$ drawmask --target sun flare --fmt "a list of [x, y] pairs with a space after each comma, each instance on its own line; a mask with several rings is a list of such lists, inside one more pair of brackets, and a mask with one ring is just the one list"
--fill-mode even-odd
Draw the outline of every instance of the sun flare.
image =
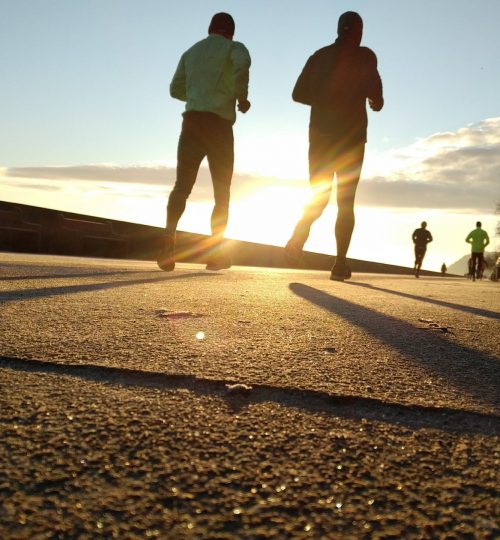
[[300, 216], [305, 202], [309, 194], [309, 190], [299, 187], [272, 186], [258, 190], [232, 203], [230, 213], [230, 218], [226, 236], [237, 239], [276, 245], [284, 245], [290, 236], [296, 223]]

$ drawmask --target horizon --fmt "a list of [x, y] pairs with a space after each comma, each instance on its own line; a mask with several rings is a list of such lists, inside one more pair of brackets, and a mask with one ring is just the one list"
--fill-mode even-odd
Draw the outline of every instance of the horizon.
[[[162, 226], [151, 220], [144, 220], [140, 222], [128, 220], [125, 212], [116, 216], [111, 216], [107, 213], [101, 214], [97, 212], [87, 214], [82, 212], [79, 205], [74, 206], [70, 204], [60, 206], [48, 204], [45, 206], [31, 205], [16, 200], [6, 200], [5, 202], [16, 204], [25, 204], [36, 207], [57, 211], [70, 213], [84, 216], [152, 226]], [[383, 257], [377, 258], [365, 258], [349, 253], [347, 258], [385, 264], [391, 264], [402, 267], [413, 268], [413, 244], [408, 243], [407, 248], [408, 253], [401, 258], [390, 261]], [[461, 262], [466, 258], [470, 257], [470, 253], [467, 249], [467, 244], [465, 250], [457, 259], [443, 260], [437, 255], [431, 254], [428, 258], [434, 262], [434, 266], [429, 265], [424, 265], [423, 270], [428, 270], [440, 273], [441, 265], [444, 261], [449, 271], [451, 266]], [[244, 235], [228, 235], [225, 236], [229, 240], [240, 240], [258, 244], [269, 245], [279, 247], [283, 247], [283, 243], [279, 242], [273, 242], [259, 241], [258, 237], [249, 238]], [[335, 254], [333, 249], [334, 243], [333, 237], [329, 239], [333, 250], [328, 251], [315, 249], [318, 239], [315, 243], [307, 242], [305, 250], [310, 252], [331, 255]], [[207, 235], [210, 234], [209, 227], [196, 228], [196, 230], [189, 230], [179, 226], [179, 232], [184, 232]], [[493, 254], [497, 255], [497, 250], [486, 248], [485, 255]], [[205, 208], [207, 220], [212, 208], [210, 205]], [[331, 220], [332, 218], [328, 216], [320, 218], [322, 220]], [[319, 227], [323, 227], [320, 223]]]
[[[500, 118], [497, 101], [500, 84], [496, 54], [500, 47], [500, 38], [495, 26], [500, 14], [500, 3], [484, 0], [480, 10], [465, 1], [445, 0], [437, 5], [428, 1], [400, 4], [385, 0], [380, 3], [317, 0], [313, 14], [302, 2], [278, 0], [271, 6], [262, 0], [249, 5], [241, 0], [207, 3], [197, 0], [174, 6], [155, 0], [142, 7], [131, 0], [104, 3], [93, 0], [75, 6], [58, 0], [38, 8], [23, 0], [6, 8], [10, 23], [0, 38], [0, 43], [9, 55], [0, 56], [0, 68], [6, 80], [0, 89], [4, 129], [0, 135], [0, 196], [3, 200], [158, 226], [164, 223], [166, 199], [174, 180], [176, 148], [184, 104], [169, 97], [167, 88], [182, 52], [205, 36], [211, 15], [218, 11], [229, 11], [237, 21], [235, 39], [246, 44], [252, 57], [249, 98], [253, 106], [246, 115], [239, 115], [235, 127], [235, 171], [227, 237], [256, 242], [284, 245], [308, 195], [307, 134], [309, 108], [291, 101], [291, 89], [310, 53], [334, 40], [337, 16], [350, 8], [359, 12], [364, 20], [363, 44], [375, 50], [383, 83], [386, 104], [380, 113], [369, 112], [368, 143], [356, 204], [356, 224], [348, 257], [413, 267], [412, 231], [425, 220], [435, 240], [428, 247], [423, 268], [437, 271], [443, 262], [449, 266], [471, 251], [464, 238], [479, 219], [490, 236], [490, 251], [497, 249], [495, 205], [500, 201]], [[179, 228], [189, 232], [208, 233], [212, 194], [208, 172], [204, 163]], [[333, 228], [336, 209], [333, 193], [329, 207], [314, 226], [305, 250], [334, 254]], [[287, 26], [288, 32], [276, 39], [275, 28]], [[303, 40], [295, 37], [309, 31]]]

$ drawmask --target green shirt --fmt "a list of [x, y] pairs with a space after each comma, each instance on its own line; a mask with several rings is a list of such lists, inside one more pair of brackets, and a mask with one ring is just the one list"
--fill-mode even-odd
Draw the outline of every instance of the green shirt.
[[243, 44], [226, 38], [217, 34], [210, 34], [208, 37], [196, 43], [182, 55], [179, 63], [170, 85], [170, 92], [171, 96], [182, 101], [186, 101], [186, 111], [205, 111], [214, 113], [234, 123], [236, 119], [235, 107], [236, 101], [246, 100], [248, 93], [249, 69], [251, 62], [249, 52]]
[[482, 229], [478, 227], [469, 233], [465, 240], [466, 242], [471, 244], [471, 249], [472, 253], [479, 253], [484, 252], [485, 247], [489, 244], [489, 238], [487, 232]]

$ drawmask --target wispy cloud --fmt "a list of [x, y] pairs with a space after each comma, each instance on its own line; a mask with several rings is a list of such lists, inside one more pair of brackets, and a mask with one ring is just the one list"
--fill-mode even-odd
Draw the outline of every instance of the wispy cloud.
[[[129, 186], [134, 189], [134, 194], [141, 192], [141, 196], [151, 195], [157, 196], [159, 188], [169, 192], [175, 183], [176, 173], [175, 167], [144, 164], [129, 166], [122, 166], [111, 164], [94, 164], [90, 165], [37, 167], [0, 168], [0, 178], [3, 174], [3, 186], [8, 185], [19, 188], [47, 190], [64, 190], [71, 186], [80, 186], [85, 182], [91, 182], [89, 189], [110, 190], [114, 184], [116, 190], [120, 190], [120, 186]], [[240, 196], [277, 182], [281, 184], [283, 180], [277, 180], [267, 177], [252, 176], [247, 174], [235, 173], [232, 182], [234, 194]], [[200, 202], [213, 198], [213, 190], [210, 173], [208, 167], [202, 166], [199, 171], [192, 199]]]
[[33, 178], [57, 180], [82, 180], [102, 182], [114, 182], [161, 185], [172, 184], [175, 177], [175, 168], [163, 166], [153, 165], [122, 166], [111, 164], [94, 164], [90, 165], [66, 166], [38, 167], [26, 167], [5, 169], [5, 176], [13, 178]]
[[[500, 197], [500, 117], [487, 119], [478, 123], [469, 125], [454, 132], [436, 133], [404, 148], [396, 149], [374, 156], [367, 156], [364, 175], [358, 191], [358, 204], [368, 206], [414, 208], [436, 208], [490, 212]], [[112, 164], [91, 164], [74, 166], [0, 168], [3, 187], [14, 186], [18, 188], [49, 190], [66, 190], [70, 185], [92, 182], [91, 190], [108, 190], [114, 186], [120, 191], [126, 190], [127, 185], [142, 197], [157, 197], [160, 191], [168, 192], [175, 182], [175, 167], [155, 164], [142, 164], [123, 166]], [[284, 180], [239, 173], [235, 173], [233, 180], [233, 200], [273, 185], [292, 188], [306, 185], [308, 181]], [[191, 201], [212, 200], [213, 194], [209, 170], [201, 166]]]

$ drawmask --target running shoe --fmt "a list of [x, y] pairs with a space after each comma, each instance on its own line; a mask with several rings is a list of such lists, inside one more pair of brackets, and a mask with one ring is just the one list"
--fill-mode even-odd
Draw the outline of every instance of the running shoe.
[[175, 266], [175, 238], [171, 236], [165, 236], [163, 240], [163, 246], [159, 253], [157, 257], [157, 264], [161, 270], [169, 272], [174, 270]]
[[302, 261], [303, 253], [302, 247], [296, 242], [291, 238], [286, 245], [284, 249], [285, 259], [287, 265], [294, 267], [300, 265]]
[[330, 280], [337, 281], [343, 281], [351, 278], [351, 271], [348, 266], [344, 263], [336, 263], [331, 270]]
[[217, 255], [209, 258], [206, 265], [206, 270], [212, 271], [216, 271], [225, 269], [229, 269], [232, 265], [231, 257], [223, 255]]

